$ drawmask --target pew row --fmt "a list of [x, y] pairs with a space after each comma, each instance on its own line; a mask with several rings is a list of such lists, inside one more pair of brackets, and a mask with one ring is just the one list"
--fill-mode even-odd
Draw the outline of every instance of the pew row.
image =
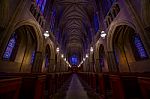
[[[3, 92], [3, 88], [5, 87], [0, 87], [0, 98], [3, 97], [9, 96], [10, 93], [8, 89], [10, 88], [10, 90], [16, 90], [16, 93], [13, 92], [13, 96], [14, 95], [16, 96], [13, 98], [11, 99], [47, 99], [51, 99], [52, 97], [63, 84], [70, 76], [70, 73], [1, 73], [0, 76], [0, 84], [5, 86], [6, 91], [4, 90]], [[9, 82], [13, 84], [14, 81], [15, 83], [15, 78], [18, 82], [18, 86], [17, 84], [13, 86], [17, 89], [14, 89], [8, 86], [12, 86], [9, 84]], [[10, 99], [12, 98], [2, 98], [3, 99]], [[11, 81], [13, 82], [10, 82]], [[7, 84], [8, 82], [8, 85]], [[11, 96], [12, 97], [12, 95]]]
[[77, 74], [94, 90], [98, 93], [101, 99], [150, 99], [150, 73], [127, 73], [129, 72], [121, 73], [89, 73], [85, 72], [87, 73], [82, 72]]

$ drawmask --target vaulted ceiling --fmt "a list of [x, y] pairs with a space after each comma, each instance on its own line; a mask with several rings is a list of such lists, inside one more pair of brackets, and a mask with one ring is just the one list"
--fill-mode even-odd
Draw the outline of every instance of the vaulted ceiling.
[[81, 56], [85, 54], [86, 52], [86, 50], [91, 42], [95, 32], [93, 30], [93, 21], [94, 13], [96, 12], [95, 8], [95, 4], [94, 0], [55, 0], [54, 3], [54, 8], [56, 9], [57, 25], [55, 25], [55, 30], [60, 33], [56, 35], [62, 36], [60, 37], [56, 36], [57, 39], [58, 37], [58, 42], [60, 43], [61, 47], [65, 54], [80, 54]]

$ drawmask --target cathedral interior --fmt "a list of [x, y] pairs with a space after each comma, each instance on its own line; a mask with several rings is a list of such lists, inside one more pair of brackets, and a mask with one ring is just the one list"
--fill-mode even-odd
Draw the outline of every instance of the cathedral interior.
[[150, 0], [0, 0], [0, 99], [150, 99], [150, 18]]

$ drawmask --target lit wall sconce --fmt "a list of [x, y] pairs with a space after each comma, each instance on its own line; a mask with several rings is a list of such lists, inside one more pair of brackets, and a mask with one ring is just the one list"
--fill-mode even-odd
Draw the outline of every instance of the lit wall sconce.
[[105, 38], [107, 34], [106, 35], [105, 31], [101, 31], [101, 37], [104, 38]]
[[49, 31], [45, 31], [45, 33], [43, 34], [45, 38], [49, 37]]

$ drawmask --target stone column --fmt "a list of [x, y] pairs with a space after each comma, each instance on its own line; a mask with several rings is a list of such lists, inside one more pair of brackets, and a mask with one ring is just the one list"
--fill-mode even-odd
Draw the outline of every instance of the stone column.
[[48, 72], [54, 72], [55, 59], [50, 59], [49, 62], [50, 60], [49, 69], [48, 67]]
[[96, 72], [102, 72], [102, 67], [100, 66], [99, 59], [96, 59], [95, 66], [96, 64], [95, 68], [96, 66]]
[[119, 69], [115, 61], [115, 57], [113, 51], [109, 51], [107, 52], [108, 56], [108, 63], [109, 71], [112, 72], [118, 72], [119, 70]]
[[35, 51], [35, 57], [34, 62], [32, 67], [31, 72], [41, 72], [43, 60], [43, 57], [42, 52], [37, 51], [36, 53]]

